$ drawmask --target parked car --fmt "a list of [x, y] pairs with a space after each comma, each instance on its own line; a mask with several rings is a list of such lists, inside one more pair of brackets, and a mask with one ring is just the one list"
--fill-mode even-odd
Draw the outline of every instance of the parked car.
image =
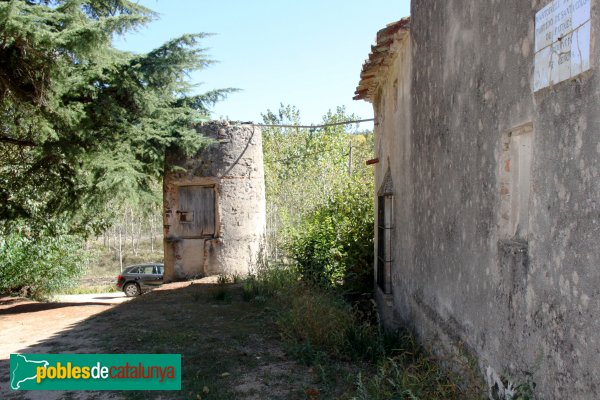
[[148, 263], [129, 266], [124, 269], [122, 273], [118, 276], [116, 286], [125, 293], [126, 296], [131, 297], [136, 296], [160, 286], [163, 283], [164, 267], [163, 263]]

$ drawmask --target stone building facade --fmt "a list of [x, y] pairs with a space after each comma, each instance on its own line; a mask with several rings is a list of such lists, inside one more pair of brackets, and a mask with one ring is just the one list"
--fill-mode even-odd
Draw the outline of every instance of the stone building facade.
[[168, 153], [166, 159], [166, 173], [164, 179], [164, 218], [165, 281], [171, 281], [219, 274], [230, 275], [245, 275], [256, 265], [263, 253], [265, 244], [265, 189], [261, 131], [258, 127], [248, 124], [239, 124], [222, 121], [202, 124], [197, 128], [200, 133], [214, 141], [193, 157], [187, 157], [175, 149]]
[[476, 356], [493, 398], [509, 398], [510, 386], [535, 381], [537, 396], [544, 399], [600, 399], [600, 134], [600, 77], [596, 70], [600, 60], [599, 7], [595, 0], [465, 1], [412, 0], [411, 16], [383, 28], [363, 69], [355, 98], [372, 102], [376, 120], [376, 263], [377, 299], [385, 326], [409, 325], [423, 341], [434, 341], [452, 348], [462, 348]]

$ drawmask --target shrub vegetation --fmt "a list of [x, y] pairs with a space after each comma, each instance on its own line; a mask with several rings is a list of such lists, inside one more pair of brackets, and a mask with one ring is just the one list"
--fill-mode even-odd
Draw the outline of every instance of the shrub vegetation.
[[289, 246], [290, 255], [296, 261], [303, 280], [324, 288], [333, 288], [340, 289], [346, 294], [371, 293], [373, 285], [373, 272], [374, 242], [372, 181], [366, 182], [362, 179], [354, 179], [340, 189], [333, 197], [310, 213], [301, 225], [301, 229], [295, 234]]
[[475, 366], [464, 362], [462, 357], [442, 362], [419, 344], [411, 333], [405, 330], [385, 332], [366, 315], [346, 300], [340, 291], [304, 280], [301, 268], [296, 266], [274, 265], [263, 265], [243, 283], [245, 300], [271, 305], [276, 311], [276, 320], [287, 347], [288, 353], [301, 362], [320, 372], [322, 379], [343, 379], [343, 372], [351, 370], [358, 371], [348, 383], [354, 386], [346, 398], [359, 400], [434, 399], [484, 399], [483, 390], [479, 383]]
[[[268, 128], [263, 131], [263, 137], [267, 202], [267, 227], [270, 259], [285, 262], [294, 261], [302, 279], [323, 288], [334, 288], [349, 294], [370, 292], [372, 288], [373, 240], [373, 169], [364, 163], [373, 155], [373, 133], [366, 131], [358, 131], [358, 126], [349, 125], [327, 126], [313, 129], [291, 128]], [[301, 115], [295, 107], [282, 105], [277, 112], [268, 111], [263, 117], [266, 124], [299, 124]], [[344, 108], [338, 107], [335, 112], [330, 111], [323, 117], [322, 124], [336, 124], [357, 119], [356, 115], [346, 114]]]
[[69, 235], [29, 237], [18, 232], [0, 238], [0, 259], [2, 264], [0, 268], [0, 293], [17, 294], [38, 299], [43, 299], [73, 284], [81, 274], [85, 265], [86, 257], [81, 238]]

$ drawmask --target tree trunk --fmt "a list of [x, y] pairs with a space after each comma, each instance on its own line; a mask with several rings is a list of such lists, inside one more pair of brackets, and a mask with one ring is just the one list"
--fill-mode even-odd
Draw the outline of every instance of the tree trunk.
[[119, 226], [119, 245], [118, 249], [119, 259], [119, 263], [121, 272], [123, 272], [123, 253], [122, 249], [123, 245], [122, 240], [123, 235], [122, 234], [122, 228], [123, 227]]
[[132, 249], [133, 253], [137, 255], [137, 253], [135, 247], [135, 242], [134, 231], [135, 233], [134, 224], [134, 216], [133, 207], [126, 211], [124, 224], [129, 225], [130, 230], [129, 234], [130, 238], [131, 251]]
[[155, 218], [153, 214], [152, 214], [149, 221], [150, 225], [150, 233], [151, 249], [151, 253], [154, 253], [155, 251], [154, 245], [155, 237]]
[[140, 216], [137, 221], [137, 230], [136, 239], [137, 245], [136, 255], [140, 248], [140, 244], [142, 240], [143, 222], [142, 218]]

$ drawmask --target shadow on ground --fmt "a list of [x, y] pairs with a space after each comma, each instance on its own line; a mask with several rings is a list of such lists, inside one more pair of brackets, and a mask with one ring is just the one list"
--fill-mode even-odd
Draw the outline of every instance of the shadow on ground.
[[[33, 392], [9, 391], [9, 359], [0, 360], [0, 397], [11, 399], [121, 399], [248, 399], [306, 399], [306, 391], [318, 387], [318, 378], [311, 369], [288, 359], [283, 350], [274, 321], [273, 311], [267, 307], [243, 301], [241, 287], [234, 285], [201, 284], [180, 283], [168, 285], [128, 302], [119, 304], [69, 327], [35, 345], [18, 350], [23, 353], [173, 353], [182, 355], [182, 390], [178, 392]], [[9, 313], [37, 312], [41, 315], [45, 307], [70, 307], [69, 303], [47, 304], [33, 303], [9, 308]]]

